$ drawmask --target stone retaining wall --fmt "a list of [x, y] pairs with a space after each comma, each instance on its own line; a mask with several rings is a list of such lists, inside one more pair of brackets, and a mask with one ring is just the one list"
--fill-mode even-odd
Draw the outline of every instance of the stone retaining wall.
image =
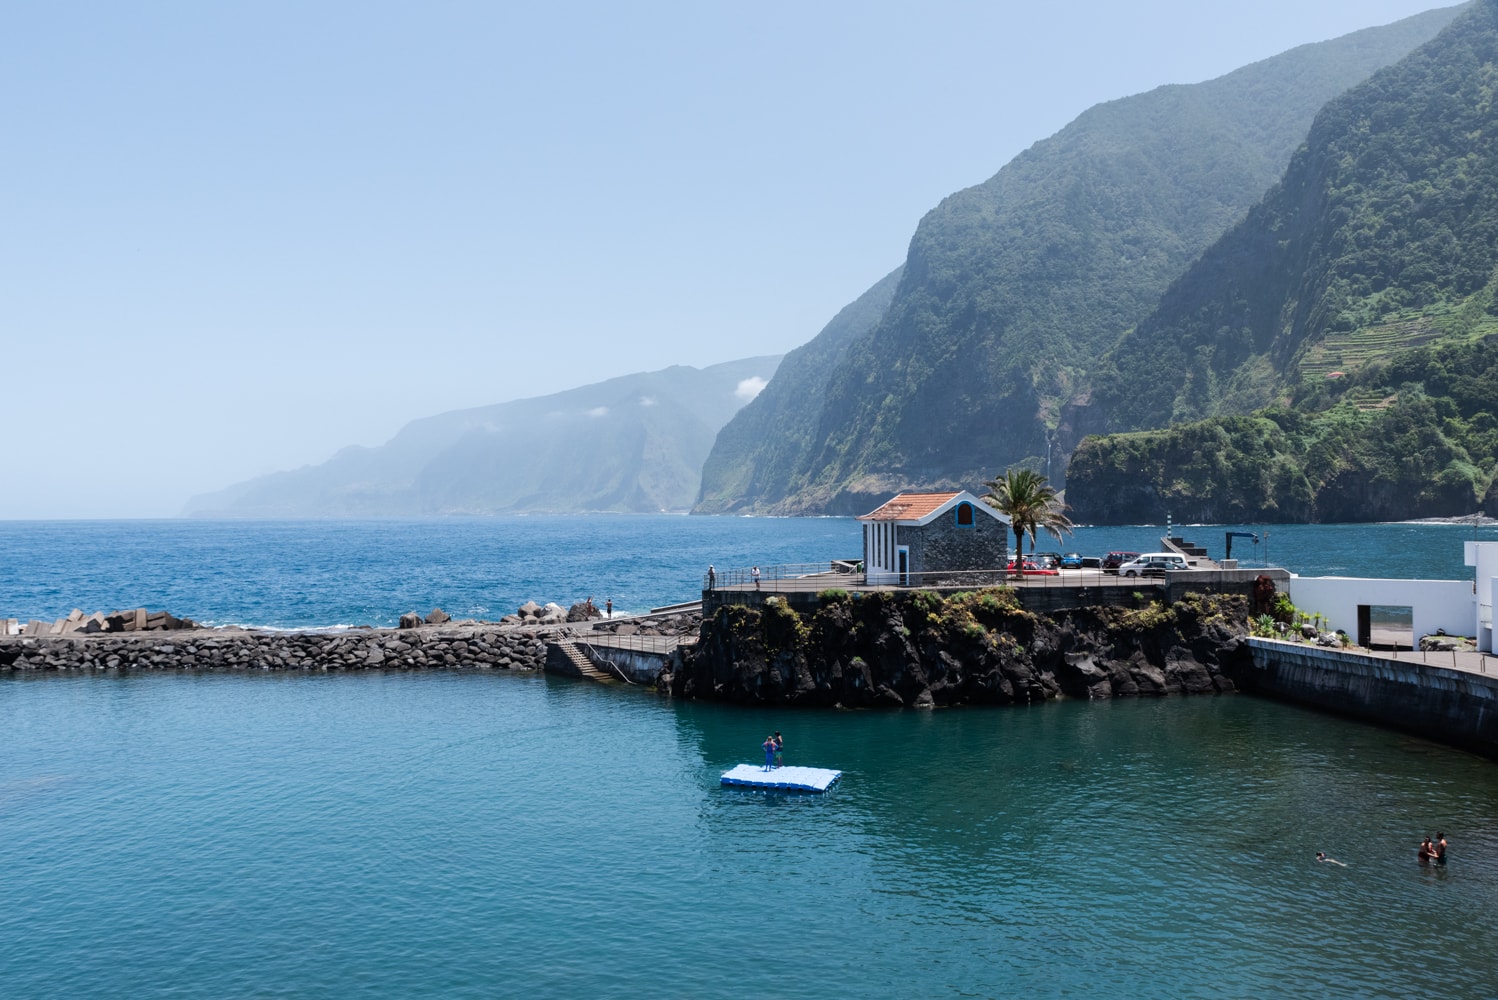
[[23, 637], [0, 638], [0, 673], [24, 671], [128, 671], [159, 670], [228, 671], [326, 671], [453, 669], [501, 669], [540, 671], [545, 665], [546, 643], [535, 630], [506, 628], [494, 625], [462, 625], [399, 630], [361, 629], [337, 632], [267, 632], [227, 629], [148, 634]]
[[1244, 689], [1416, 734], [1441, 743], [1462, 747], [1492, 758], [1498, 758], [1498, 678], [1423, 663], [1399, 661], [1364, 653], [1320, 648], [1273, 640], [1250, 638], [1253, 672], [1239, 678]]

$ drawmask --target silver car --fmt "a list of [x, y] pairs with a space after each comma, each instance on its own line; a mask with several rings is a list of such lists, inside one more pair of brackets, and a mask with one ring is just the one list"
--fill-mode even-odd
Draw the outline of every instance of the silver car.
[[1123, 578], [1130, 578], [1154, 575], [1162, 576], [1167, 572], [1182, 571], [1190, 568], [1184, 556], [1173, 553], [1145, 553], [1119, 565], [1118, 575]]

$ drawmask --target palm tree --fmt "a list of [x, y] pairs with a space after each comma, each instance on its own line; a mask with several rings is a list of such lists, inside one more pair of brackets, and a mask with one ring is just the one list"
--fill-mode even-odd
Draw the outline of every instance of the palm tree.
[[983, 501], [1009, 517], [1016, 542], [1014, 562], [1017, 576], [1023, 577], [1022, 543], [1025, 535], [1030, 537], [1033, 551], [1037, 529], [1045, 529], [1059, 541], [1075, 527], [1065, 515], [1066, 505], [1059, 500], [1055, 489], [1049, 486], [1046, 477], [1029, 469], [1011, 468], [1000, 478], [984, 483], [989, 492], [982, 497]]

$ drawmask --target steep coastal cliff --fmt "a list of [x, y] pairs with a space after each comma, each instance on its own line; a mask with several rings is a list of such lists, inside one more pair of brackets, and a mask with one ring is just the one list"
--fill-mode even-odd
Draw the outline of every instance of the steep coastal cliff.
[[829, 591], [811, 616], [802, 616], [784, 603], [767, 603], [762, 610], [728, 605], [703, 622], [698, 645], [663, 682], [675, 696], [751, 704], [781, 704], [820, 707], [930, 707], [969, 704], [1025, 704], [1061, 697], [1093, 699], [1174, 694], [1204, 694], [1237, 690], [1234, 678], [1252, 665], [1243, 637], [1248, 609], [1245, 598], [1192, 596], [1168, 606], [1152, 602], [1137, 608], [1098, 607], [1069, 610], [1048, 616], [1022, 610], [1011, 590], [995, 589], [944, 597], [928, 592], [871, 593], [855, 596]]

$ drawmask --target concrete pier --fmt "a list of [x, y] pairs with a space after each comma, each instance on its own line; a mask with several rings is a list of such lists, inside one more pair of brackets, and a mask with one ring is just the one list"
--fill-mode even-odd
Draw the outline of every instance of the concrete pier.
[[1254, 668], [1252, 677], [1243, 678], [1240, 686], [1245, 690], [1308, 705], [1338, 714], [1387, 726], [1498, 759], [1498, 659], [1474, 653], [1404, 653], [1397, 655], [1331, 649], [1278, 640], [1249, 638]]

